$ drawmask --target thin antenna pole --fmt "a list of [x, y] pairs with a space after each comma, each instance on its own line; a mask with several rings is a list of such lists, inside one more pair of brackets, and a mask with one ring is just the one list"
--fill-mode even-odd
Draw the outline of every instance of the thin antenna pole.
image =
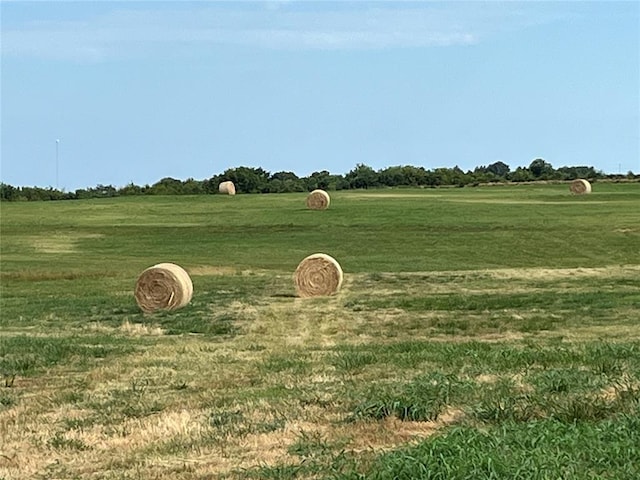
[[59, 184], [59, 155], [58, 150], [59, 152], [59, 144], [60, 140], [56, 138], [56, 190], [58, 190]]

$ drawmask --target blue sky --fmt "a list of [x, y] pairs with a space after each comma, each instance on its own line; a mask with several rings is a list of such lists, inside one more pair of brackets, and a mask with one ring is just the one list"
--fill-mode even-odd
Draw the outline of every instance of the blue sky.
[[382, 2], [314, 2], [301, 0], [255, 2], [153, 1], [40, 2], [2, 1], [0, 7], [2, 27], [1, 72], [1, 181], [18, 186], [50, 186], [68, 190], [102, 185], [152, 184], [165, 177], [205, 179], [236, 166], [261, 167], [271, 172], [292, 171], [303, 177], [321, 169], [342, 175], [361, 163], [377, 169], [395, 165], [472, 168], [502, 160], [514, 169], [542, 157], [555, 167], [586, 164], [609, 173], [640, 172], [640, 2]]

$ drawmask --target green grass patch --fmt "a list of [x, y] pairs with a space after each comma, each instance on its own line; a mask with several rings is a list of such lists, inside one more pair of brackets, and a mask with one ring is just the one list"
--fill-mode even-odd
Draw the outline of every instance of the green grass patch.
[[592, 423], [586, 422], [570, 423], [548, 420], [525, 423], [508, 423], [486, 430], [480, 430], [470, 427], [457, 427], [415, 447], [403, 449], [380, 456], [367, 471], [343, 473], [332, 477], [340, 480], [355, 479], [381, 480], [386, 479], [481, 479], [500, 478], [529, 479], [565, 478], [569, 479], [588, 478], [634, 479], [640, 474], [640, 469], [635, 459], [640, 453], [640, 417], [636, 415], [622, 416], [614, 420]]
[[[306, 194], [118, 198], [75, 201], [2, 204], [0, 256], [0, 478], [219, 478], [636, 478], [640, 390], [640, 283], [640, 191], [636, 184], [597, 184], [589, 197], [571, 196], [566, 185], [530, 185], [448, 189], [411, 189], [333, 192], [330, 209], [318, 213], [305, 208]], [[195, 291], [190, 304], [176, 311], [142, 314], [132, 297], [136, 279], [145, 268], [161, 262], [177, 262], [191, 275]], [[316, 251], [330, 254], [341, 264], [346, 277], [340, 294], [328, 298], [302, 299], [295, 297], [292, 275], [300, 260]]]
[[121, 356], [132, 352], [136, 348], [131, 342], [111, 336], [76, 337], [35, 337], [24, 335], [0, 337], [0, 371], [5, 373], [5, 377], [11, 375], [32, 376], [54, 366], [61, 365], [73, 365], [84, 369], [93, 362], [116, 356]]

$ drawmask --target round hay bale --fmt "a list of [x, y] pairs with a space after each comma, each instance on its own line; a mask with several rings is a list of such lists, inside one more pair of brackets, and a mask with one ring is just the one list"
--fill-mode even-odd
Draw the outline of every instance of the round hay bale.
[[325, 191], [320, 189], [316, 189], [309, 193], [306, 199], [306, 204], [307, 208], [314, 210], [323, 210], [328, 208], [330, 203], [330, 198], [329, 194]]
[[343, 282], [343, 272], [338, 262], [330, 256], [322, 253], [316, 253], [307, 257], [300, 262], [294, 274], [294, 280], [296, 291], [299, 297], [311, 297], [331, 295], [338, 292]]
[[578, 195], [591, 193], [591, 184], [587, 180], [581, 179], [576, 179], [571, 182], [570, 186], [570, 190], [572, 194]]
[[174, 310], [183, 307], [189, 303], [192, 297], [193, 291], [193, 284], [187, 272], [179, 266], [171, 263], [161, 263], [148, 268], [141, 273], [137, 280], [135, 288], [135, 298], [138, 305], [145, 313], [151, 313], [160, 310]]
[[223, 194], [234, 195], [236, 194], [235, 184], [231, 181], [224, 181], [219, 184], [219, 192]]

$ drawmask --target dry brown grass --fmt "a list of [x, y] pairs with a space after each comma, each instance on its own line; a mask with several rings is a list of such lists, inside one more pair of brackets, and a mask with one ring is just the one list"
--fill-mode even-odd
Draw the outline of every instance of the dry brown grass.
[[[170, 479], [173, 470], [187, 464], [193, 479], [205, 474], [227, 474], [233, 470], [293, 463], [297, 460], [287, 450], [304, 434], [318, 434], [331, 441], [340, 440], [348, 451], [380, 451], [425, 438], [458, 419], [462, 413], [455, 410], [444, 413], [437, 422], [403, 422], [393, 418], [377, 421], [361, 421], [351, 424], [341, 423], [339, 413], [313, 406], [300, 407], [290, 404], [280, 406], [287, 409], [287, 422], [275, 431], [232, 435], [217, 431], [208, 424], [208, 410], [186, 405], [182, 408], [177, 405], [152, 416], [126, 419], [114, 425], [94, 424], [64, 431], [60, 425], [73, 421], [81, 422], [93, 415], [90, 410], [63, 405], [56, 408], [53, 399], [57, 385], [53, 382], [39, 385], [40, 397], [33, 396], [19, 407], [3, 414], [0, 421], [0, 430], [4, 440], [0, 455], [0, 474], [17, 480], [33, 478], [42, 472], [61, 465], [83, 477], [97, 471], [104, 472], [117, 465], [120, 472], [140, 472], [146, 478]], [[273, 404], [253, 404], [249, 410], [246, 405], [230, 405], [229, 410], [243, 409], [246, 413], [237, 427], [242, 428], [272, 418]], [[69, 446], [61, 448], [51, 445], [51, 438], [57, 438], [59, 444]], [[100, 390], [88, 393], [99, 397]]]
[[236, 267], [230, 266], [199, 265], [188, 269], [191, 276], [218, 276], [233, 275], [238, 273]]
[[618, 278], [640, 274], [640, 265], [613, 265], [615, 266], [600, 267], [556, 268], [497, 269], [493, 270], [479, 270], [474, 272], [486, 273], [494, 278], [501, 279], [525, 278], [530, 279], [553, 280], [568, 278]]
[[[23, 480], [45, 476], [52, 478], [98, 478], [102, 475], [161, 479], [214, 477], [260, 466], [299, 464], [300, 460], [290, 450], [302, 436], [315, 436], [348, 452], [380, 452], [422, 439], [463, 418], [460, 409], [450, 407], [434, 422], [410, 422], [391, 417], [381, 420], [344, 421], [348, 412], [335, 387], [351, 379], [327, 362], [328, 351], [337, 346], [421, 341], [462, 342], [516, 342], [526, 339], [562, 338], [568, 342], [609, 339], [640, 339], [638, 328], [627, 321], [632, 310], [612, 309], [609, 323], [557, 329], [548, 332], [474, 331], [454, 335], [437, 333], [426, 326], [441, 322], [465, 320], [470, 326], [490, 319], [526, 322], [539, 317], [539, 313], [520, 309], [501, 312], [407, 312], [399, 308], [355, 309], [348, 306], [351, 300], [365, 294], [376, 298], [403, 293], [408, 296], [429, 293], [493, 293], [511, 288], [515, 293], [557, 288], [565, 278], [603, 280], [637, 278], [640, 271], [638, 264], [602, 268], [554, 269], [504, 269], [471, 271], [362, 274], [348, 275], [338, 295], [316, 299], [307, 299], [273, 296], [262, 302], [232, 301], [220, 307], [222, 312], [236, 318], [241, 334], [223, 340], [194, 335], [170, 336], [151, 320], [142, 325], [128, 320], [117, 326], [95, 324], [91, 331], [137, 339], [152, 339], [141, 351], [78, 370], [54, 366], [43, 376], [16, 379], [14, 387], [5, 391], [20, 394], [17, 404], [0, 409], [0, 477]], [[408, 382], [404, 371], [377, 364], [369, 368], [361, 381], [385, 378]], [[268, 369], [269, 361], [280, 357], [302, 362], [304, 369]], [[196, 267], [197, 276], [232, 274], [228, 268], [205, 266]], [[496, 383], [500, 377], [488, 372], [471, 378], [478, 384]], [[212, 425], [211, 415], [232, 412], [230, 424]], [[274, 292], [291, 282], [289, 273], [274, 276]], [[139, 415], [126, 415], [127, 408], [142, 410]], [[601, 395], [619, 395], [618, 391], [606, 390]], [[271, 390], [284, 393], [260, 396]]]
[[387, 417], [378, 421], [365, 421], [344, 427], [343, 436], [349, 439], [347, 449], [354, 451], [386, 451], [402, 445], [413, 443], [424, 439], [434, 434], [439, 430], [448, 425], [459, 422], [464, 415], [463, 410], [451, 408], [439, 415], [438, 419], [434, 421], [404, 421], [394, 417]]
[[46, 236], [38, 236], [30, 238], [30, 242], [36, 252], [53, 254], [68, 253], [73, 253], [77, 251], [79, 241], [87, 239], [96, 239], [104, 236], [100, 234], [76, 233], [78, 234], [58, 233], [54, 232]]

